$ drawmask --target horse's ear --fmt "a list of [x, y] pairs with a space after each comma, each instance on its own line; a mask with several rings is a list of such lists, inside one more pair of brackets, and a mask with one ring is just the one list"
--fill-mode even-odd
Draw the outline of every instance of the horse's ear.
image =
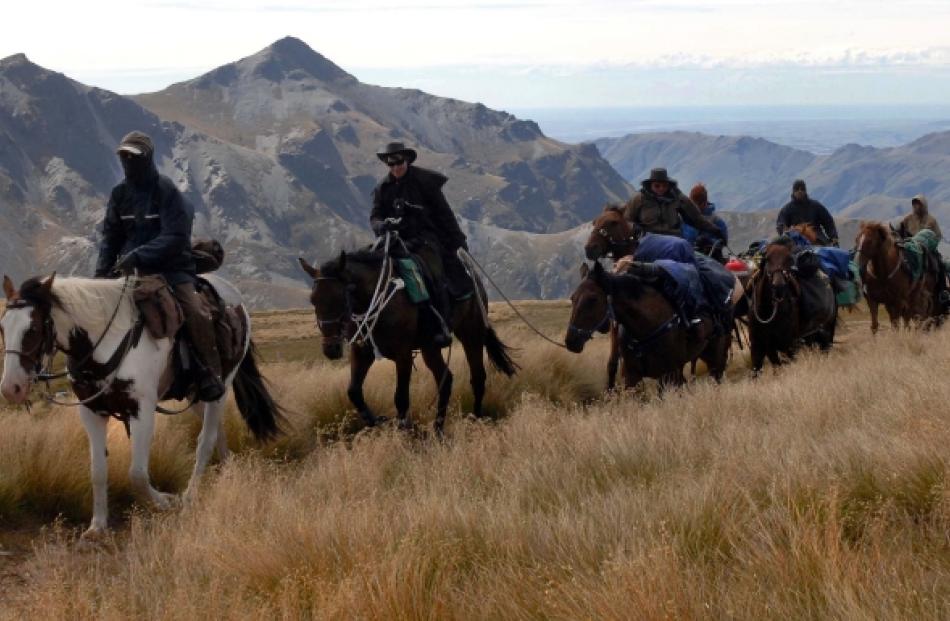
[[318, 269], [310, 264], [302, 257], [298, 257], [298, 261], [302, 268], [311, 278], [316, 279], [319, 275], [319, 269]]
[[42, 284], [42, 291], [46, 294], [50, 294], [51, 290], [56, 274], [55, 270]]
[[590, 271], [589, 265], [586, 262], [581, 265], [579, 272], [582, 279], [586, 279], [589, 275]]
[[6, 299], [10, 300], [14, 297], [16, 292], [15, 287], [12, 281], [9, 276], [5, 274], [3, 278], [3, 288]]

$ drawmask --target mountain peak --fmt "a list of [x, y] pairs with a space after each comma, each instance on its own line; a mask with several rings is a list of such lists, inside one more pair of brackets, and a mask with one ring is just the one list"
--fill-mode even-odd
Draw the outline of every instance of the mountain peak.
[[17, 53], [4, 58], [0, 60], [0, 69], [3, 69], [19, 65], [32, 64], [24, 53]]
[[300, 39], [288, 36], [275, 42], [263, 50], [245, 60], [254, 65], [254, 73], [271, 80], [278, 81], [289, 78], [301, 78], [300, 71], [307, 76], [326, 82], [332, 82], [344, 80], [354, 80], [352, 76], [328, 59], [314, 50]]

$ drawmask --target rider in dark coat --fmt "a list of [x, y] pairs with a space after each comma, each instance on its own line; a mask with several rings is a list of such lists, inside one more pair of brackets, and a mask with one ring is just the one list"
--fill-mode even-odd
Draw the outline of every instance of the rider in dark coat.
[[717, 238], [721, 238], [722, 234], [719, 228], [701, 214], [699, 210], [679, 188], [676, 180], [669, 177], [665, 168], [653, 168], [649, 178], [641, 181], [641, 190], [628, 201], [624, 208], [624, 217], [644, 232], [683, 237], [682, 225], [684, 220], [697, 229]]
[[446, 345], [451, 341], [448, 332], [449, 306], [446, 293], [441, 287], [446, 286], [450, 295], [457, 300], [473, 293], [472, 282], [457, 255], [458, 248], [468, 249], [465, 236], [441, 189], [448, 179], [441, 173], [411, 165], [417, 157], [416, 151], [399, 142], [389, 143], [377, 156], [391, 169], [374, 190], [370, 223], [375, 233], [380, 237], [390, 230], [398, 232], [410, 251], [420, 256], [428, 267], [435, 282], [434, 296], [442, 327], [434, 339], [438, 345]]
[[181, 306], [193, 349], [204, 365], [206, 373], [198, 384], [199, 398], [206, 401], [218, 400], [223, 394], [222, 367], [211, 316], [204, 307], [195, 289], [195, 265], [191, 252], [191, 239], [194, 211], [169, 178], [159, 174], [154, 162], [154, 145], [149, 136], [134, 130], [123, 138], [117, 150], [126, 178], [112, 190], [102, 227], [103, 236], [94, 276], [102, 278], [135, 270], [142, 274], [162, 274], [172, 288]]
[[779, 235], [784, 234], [786, 230], [795, 225], [809, 223], [816, 227], [818, 235], [818, 244], [838, 246], [838, 234], [834, 220], [830, 213], [820, 202], [809, 198], [804, 180], [799, 179], [794, 182], [790, 201], [779, 212], [776, 223], [776, 229]]

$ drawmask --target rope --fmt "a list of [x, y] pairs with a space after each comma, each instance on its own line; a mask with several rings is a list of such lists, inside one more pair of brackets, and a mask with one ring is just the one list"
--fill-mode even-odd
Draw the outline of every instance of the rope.
[[465, 249], [460, 247], [456, 253], [465, 260], [470, 262], [479, 270], [507, 304], [520, 319], [524, 323], [541, 338], [554, 345], [563, 349], [567, 349], [564, 344], [554, 340], [547, 336], [536, 327], [518, 310], [500, 288], [493, 280], [484, 268]]

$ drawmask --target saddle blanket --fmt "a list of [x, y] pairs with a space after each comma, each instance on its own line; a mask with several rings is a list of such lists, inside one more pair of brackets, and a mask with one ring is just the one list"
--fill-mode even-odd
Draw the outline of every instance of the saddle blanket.
[[927, 259], [928, 255], [936, 255], [939, 239], [934, 232], [928, 229], [923, 229], [912, 237], [901, 242], [903, 249], [905, 262], [910, 271], [912, 279], [916, 282], [923, 274], [927, 268]]

